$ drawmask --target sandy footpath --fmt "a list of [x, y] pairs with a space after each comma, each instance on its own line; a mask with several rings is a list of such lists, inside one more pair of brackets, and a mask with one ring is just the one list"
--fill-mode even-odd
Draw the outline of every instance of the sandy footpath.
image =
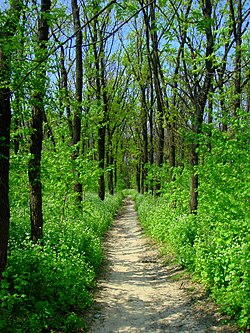
[[143, 234], [138, 222], [136, 213], [134, 209], [134, 203], [127, 198], [124, 202], [124, 208], [120, 216], [118, 216], [108, 234], [105, 246], [107, 259], [104, 273], [98, 282], [94, 305], [89, 314], [90, 320], [90, 327], [89, 332], [94, 333], [158, 333], [162, 332], [173, 333], [198, 333], [219, 332], [228, 333], [237, 331], [227, 326], [222, 324], [221, 316], [216, 312], [216, 307], [208, 301], [202, 292], [190, 287], [190, 282], [172, 279], [174, 275], [179, 273], [180, 269], [178, 266], [164, 266], [161, 261], [157, 249], [153, 248]]

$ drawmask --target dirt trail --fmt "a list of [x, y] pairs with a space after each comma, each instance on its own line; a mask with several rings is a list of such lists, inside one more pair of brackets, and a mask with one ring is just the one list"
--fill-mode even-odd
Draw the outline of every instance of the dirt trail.
[[183, 286], [183, 281], [176, 281], [172, 278], [178, 271], [179, 267], [164, 267], [160, 260], [156, 249], [152, 249], [152, 245], [149, 246], [147, 239], [143, 236], [132, 201], [127, 198], [123, 212], [114, 223], [107, 237], [106, 245], [107, 267], [103, 276], [98, 282], [98, 287], [93, 308], [90, 314], [92, 318], [89, 332], [96, 333], [157, 333], [161, 332], [174, 333], [236, 332], [227, 326], [220, 324], [220, 316], [215, 314], [212, 305], [207, 305], [203, 296], [199, 293], [187, 291]]

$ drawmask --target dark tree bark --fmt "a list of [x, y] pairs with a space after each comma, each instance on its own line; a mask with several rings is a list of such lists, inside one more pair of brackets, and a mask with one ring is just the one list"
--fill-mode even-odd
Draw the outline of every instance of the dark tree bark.
[[106, 130], [104, 125], [102, 125], [102, 126], [98, 131], [98, 151], [99, 163], [100, 173], [98, 181], [98, 194], [100, 199], [103, 200], [105, 199], [105, 179], [104, 175], [105, 161], [105, 134]]
[[[104, 47], [102, 43], [101, 44], [100, 60], [101, 78], [101, 86], [103, 109], [103, 118], [101, 123], [100, 126], [98, 138], [99, 161], [99, 165], [102, 172], [99, 178], [99, 196], [103, 201], [105, 198], [105, 179], [104, 175], [105, 167], [105, 153], [106, 131], [106, 123], [108, 112], [108, 96], [106, 88], [105, 66], [104, 55]], [[103, 38], [103, 33], [101, 30], [101, 38]]]
[[95, 85], [96, 101], [97, 99], [100, 114], [102, 115], [98, 125], [98, 141], [97, 145], [98, 149], [98, 154], [99, 170], [100, 172], [98, 180], [98, 195], [101, 200], [105, 200], [105, 154], [106, 132], [106, 124], [108, 109], [108, 97], [106, 89], [105, 67], [104, 54], [104, 45], [103, 30], [105, 26], [105, 21], [100, 28], [98, 22], [97, 17], [93, 20], [93, 25], [91, 33], [92, 37], [94, 57], [95, 71]]
[[6, 267], [7, 263], [7, 255], [9, 231], [10, 214], [9, 199], [9, 180], [10, 146], [10, 134], [11, 116], [10, 93], [10, 88], [9, 88], [11, 76], [10, 68], [11, 56], [11, 47], [7, 47], [6, 43], [10, 43], [11, 38], [14, 36], [18, 25], [19, 17], [22, 6], [22, 1], [13, 1], [8, 12], [9, 16], [5, 24], [0, 32], [0, 79], [1, 83], [0, 92], [0, 281], [2, 278], [2, 274]]
[[[149, 112], [149, 161], [150, 165], [153, 165], [154, 161], [154, 128], [153, 113], [153, 109], [151, 104]], [[151, 101], [153, 101], [153, 90], [151, 86]], [[152, 105], [152, 102], [151, 103]]]
[[141, 185], [141, 192], [143, 193], [149, 189], [146, 185], [145, 187], [145, 181], [147, 174], [146, 166], [148, 162], [148, 140], [147, 115], [147, 110], [146, 93], [146, 89], [141, 83], [141, 114], [142, 126], [143, 146], [142, 162], [142, 166]]
[[[106, 129], [102, 119], [99, 124], [98, 133], [98, 157], [100, 173], [98, 180], [98, 195], [101, 200], [104, 200], [105, 196], [105, 180], [104, 176], [105, 158], [105, 135]], [[98, 102], [100, 109], [102, 108], [102, 97], [101, 74], [100, 55], [104, 50], [98, 50], [97, 44], [98, 38], [98, 25], [97, 20], [94, 20], [93, 29], [93, 36], [92, 34], [93, 41], [93, 45], [95, 64], [95, 80], [96, 98]]]
[[114, 168], [113, 170], [114, 164], [114, 155], [112, 141], [113, 134], [110, 128], [110, 125], [108, 121], [107, 128], [107, 140], [106, 155], [107, 165], [109, 168], [108, 172], [107, 173], [108, 186], [109, 194], [113, 195], [114, 193]]
[[43, 224], [42, 201], [42, 194], [41, 171], [41, 157], [43, 134], [42, 126], [43, 124], [43, 97], [39, 94], [35, 94], [33, 97], [37, 104], [32, 107], [32, 119], [31, 126], [32, 130], [30, 151], [31, 155], [28, 166], [28, 170], [30, 189], [30, 208], [31, 230], [31, 237], [34, 242], [36, 242], [43, 237]]
[[141, 163], [140, 159], [137, 163], [136, 168], [136, 178], [137, 192], [140, 193], [141, 193]]
[[[158, 148], [157, 159], [157, 165], [160, 166], [164, 163], [164, 143], [165, 139], [164, 122], [164, 108], [166, 104], [164, 100], [164, 95], [163, 93], [164, 89], [162, 80], [163, 78], [160, 60], [159, 56], [159, 52], [158, 43], [159, 43], [157, 30], [156, 23], [156, 15], [155, 13], [156, 1], [151, 1], [150, 6], [150, 11], [149, 15], [145, 21], [147, 25], [148, 33], [151, 39], [151, 46], [150, 59], [152, 67], [152, 72], [157, 105], [158, 133], [158, 143], [157, 150]], [[161, 189], [159, 184], [157, 189]]]
[[[10, 97], [10, 93], [9, 88], [0, 88], [0, 135], [1, 139], [0, 144], [0, 281], [7, 262], [7, 252], [9, 229], [10, 210], [9, 203], [9, 168], [10, 146], [10, 128], [11, 118]], [[6, 60], [3, 54], [2, 50], [0, 50], [0, 78], [3, 79], [3, 65]]]
[[[81, 138], [81, 126], [82, 104], [82, 96], [83, 74], [82, 48], [82, 34], [80, 20], [79, 12], [79, 8], [76, 0], [71, 1], [72, 6], [72, 10], [74, 23], [74, 31], [76, 34], [76, 98], [77, 104], [75, 108], [74, 114], [73, 125], [73, 143], [75, 151], [73, 156], [73, 160], [76, 160], [79, 155], [80, 149], [80, 145], [79, 145]], [[77, 201], [80, 202], [82, 201], [82, 184], [78, 181], [74, 184], [74, 189], [77, 195]]]
[[[36, 73], [36, 83], [39, 87], [35, 87], [32, 98], [32, 114], [31, 129], [32, 129], [30, 150], [31, 156], [28, 166], [28, 172], [30, 188], [30, 208], [31, 230], [31, 237], [34, 242], [36, 242], [43, 237], [43, 223], [42, 200], [41, 164], [41, 156], [43, 136], [44, 103], [46, 72], [45, 67]], [[38, 22], [38, 49], [36, 57], [37, 62], [41, 62], [41, 66], [43, 66], [42, 61], [44, 56], [47, 52], [47, 44], [49, 36], [49, 21], [48, 16], [51, 6], [51, 0], [41, 0], [41, 10]]]

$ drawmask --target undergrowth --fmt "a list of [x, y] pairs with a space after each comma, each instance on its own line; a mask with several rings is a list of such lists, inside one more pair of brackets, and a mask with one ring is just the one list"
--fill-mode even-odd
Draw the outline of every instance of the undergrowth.
[[[167, 184], [160, 196], [154, 197], [148, 194], [144, 195], [138, 194], [136, 198], [136, 204], [138, 211], [140, 222], [148, 234], [161, 244], [167, 244], [176, 255], [177, 259], [181, 265], [188, 268], [207, 288], [211, 293], [211, 295], [221, 307], [221, 310], [235, 320], [242, 329], [250, 328], [250, 217], [249, 200], [250, 166], [248, 145], [242, 145], [242, 138], [229, 141], [223, 133], [219, 138], [217, 132], [215, 137], [216, 143], [211, 154], [205, 152], [203, 162], [197, 170], [200, 182], [199, 191], [199, 204], [197, 214], [189, 214], [188, 202], [189, 198], [189, 168], [177, 169], [175, 180], [171, 187]], [[203, 150], [208, 148], [201, 146], [201, 155]]]
[[154, 197], [147, 195], [138, 195], [136, 200], [138, 213], [140, 222], [147, 234], [164, 247], [168, 246], [171, 252], [175, 253], [177, 262], [184, 267], [188, 268], [210, 291], [212, 296], [221, 306], [222, 311], [236, 320], [240, 327], [245, 328], [249, 326], [250, 322], [250, 263], [249, 259], [250, 249], [250, 239], [249, 228], [246, 222], [231, 221], [230, 225], [218, 223], [209, 226], [200, 220], [199, 214], [196, 216], [182, 213], [177, 209], [172, 207], [171, 203], [165, 197]]
[[75, 206], [75, 198], [65, 186], [61, 189], [55, 185], [55, 175], [51, 174], [51, 178], [47, 176], [44, 186], [43, 200], [44, 204], [44, 237], [41, 244], [35, 244], [30, 240], [29, 203], [27, 180], [27, 175], [22, 170], [23, 156], [21, 161], [12, 161], [12, 166], [15, 170], [15, 174], [19, 170], [19, 178], [11, 179], [16, 185], [11, 193], [11, 221], [8, 265], [0, 286], [0, 332], [11, 333], [70, 332], [84, 328], [84, 319], [81, 312], [92, 303], [91, 292], [96, 274], [103, 260], [102, 237], [110, 225], [116, 212], [122, 201], [122, 193], [111, 196], [107, 195], [105, 201], [101, 201], [95, 194], [85, 193], [85, 197], [80, 207]]

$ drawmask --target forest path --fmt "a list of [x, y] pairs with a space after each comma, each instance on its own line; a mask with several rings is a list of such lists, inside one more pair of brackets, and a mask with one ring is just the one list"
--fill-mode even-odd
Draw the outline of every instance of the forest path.
[[227, 326], [221, 324], [219, 315], [214, 313], [213, 305], [209, 305], [201, 292], [195, 291], [186, 285], [187, 281], [174, 280], [173, 276], [178, 273], [179, 268], [175, 266], [167, 267], [162, 264], [157, 251], [143, 235], [141, 227], [139, 226], [133, 202], [128, 197], [124, 202], [124, 208], [120, 216], [118, 216], [108, 234], [105, 245], [106, 251], [106, 261], [105, 271], [98, 282], [94, 305], [89, 315], [91, 319], [89, 332], [94, 333], [157, 333], [161, 332], [176, 333], [235, 332]]

